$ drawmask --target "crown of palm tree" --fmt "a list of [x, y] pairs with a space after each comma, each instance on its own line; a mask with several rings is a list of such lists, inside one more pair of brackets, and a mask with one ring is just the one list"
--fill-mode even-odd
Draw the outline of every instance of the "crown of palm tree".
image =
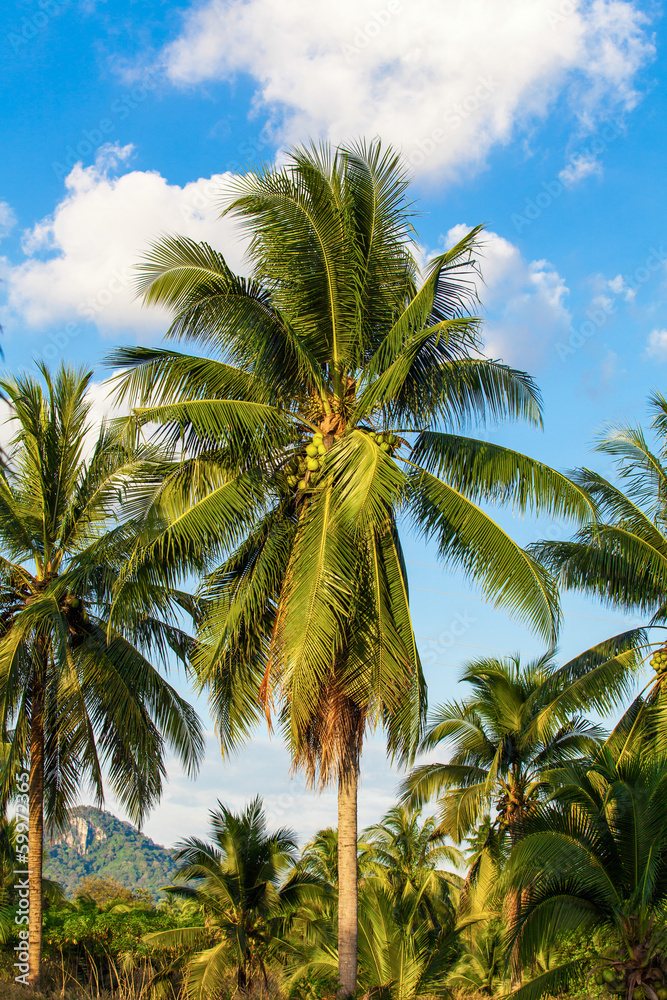
[[596, 520], [579, 531], [573, 540], [564, 542], [544, 541], [536, 543], [530, 549], [557, 572], [565, 586], [592, 593], [608, 604], [626, 611], [652, 615], [651, 624], [659, 624], [667, 620], [667, 469], [667, 401], [657, 392], [648, 400], [652, 418], [651, 425], [658, 438], [658, 451], [652, 450], [643, 429], [620, 424], [610, 426], [597, 441], [596, 450], [614, 458], [620, 485], [615, 485], [596, 472], [584, 468], [575, 470], [570, 476], [590, 497], [595, 509]]
[[177, 477], [165, 483], [161, 501], [173, 517], [150, 551], [186, 562], [203, 551], [216, 570], [205, 587], [196, 663], [201, 679], [209, 683], [224, 746], [236, 746], [277, 698], [288, 707], [282, 720], [296, 758], [325, 778], [335, 772], [353, 747], [355, 757], [367, 723], [385, 722], [392, 751], [406, 750], [420, 726], [424, 703], [423, 681], [409, 614], [407, 582], [396, 519], [406, 516], [423, 535], [434, 539], [444, 560], [463, 567], [492, 599], [551, 636], [558, 622], [556, 592], [548, 576], [477, 504], [489, 500], [585, 518], [590, 508], [581, 491], [553, 470], [507, 449], [456, 434], [470, 421], [509, 418], [540, 422], [538, 392], [528, 376], [480, 355], [479, 320], [469, 312], [479, 228], [419, 271], [406, 195], [407, 180], [395, 154], [375, 143], [331, 151], [328, 147], [295, 150], [283, 169], [260, 171], [238, 180], [225, 210], [238, 219], [247, 237], [251, 278], [237, 277], [213, 248], [178, 237], [164, 237], [142, 266], [145, 302], [169, 307], [176, 314], [169, 336], [195, 343], [213, 357], [193, 357], [170, 350], [127, 348], [114, 352], [109, 364], [130, 369], [118, 377], [119, 393], [141, 403], [135, 413], [141, 423], [159, 422], [165, 439], [182, 446], [187, 457]]
[[517, 832], [536, 804], [552, 790], [553, 772], [565, 762], [595, 750], [603, 735], [602, 729], [579, 715], [567, 716], [596, 699], [600, 672], [612, 682], [611, 698], [623, 688], [627, 659], [634, 657], [633, 649], [615, 659], [609, 655], [632, 641], [625, 636], [616, 638], [610, 647], [604, 643], [563, 666], [557, 666], [551, 651], [523, 665], [519, 657], [481, 658], [468, 664], [460, 678], [472, 686], [473, 694], [463, 702], [446, 703], [435, 710], [420, 749], [427, 752], [444, 743], [449, 751], [449, 763], [418, 765], [404, 782], [404, 798], [416, 806], [439, 796], [441, 811], [441, 830], [459, 842], [474, 830], [491, 808], [495, 811], [494, 827]]
[[304, 902], [316, 897], [321, 889], [318, 880], [296, 866], [297, 848], [293, 833], [285, 828], [268, 833], [261, 800], [257, 797], [238, 815], [219, 802], [210, 813], [211, 842], [192, 837], [176, 846], [176, 859], [179, 865], [174, 884], [165, 891], [182, 898], [196, 901], [206, 921], [202, 925], [150, 933], [144, 940], [153, 947], [197, 951], [190, 960], [186, 986], [190, 996], [207, 996], [222, 988], [229, 970], [235, 970], [239, 990], [251, 989], [254, 978], [259, 975], [267, 986], [267, 958], [279, 948], [281, 924]]
[[13, 738], [3, 772], [4, 795], [8, 794], [14, 772], [27, 759], [34, 683], [39, 660], [43, 666], [46, 797], [47, 816], [55, 823], [62, 823], [84, 780], [90, 781], [101, 801], [104, 769], [117, 797], [138, 821], [160, 797], [165, 740], [192, 773], [204, 746], [196, 714], [150, 663], [146, 656], [167, 660], [170, 653], [186, 659], [191, 639], [175, 624], [177, 594], [144, 576], [128, 582], [123, 594], [117, 590], [118, 577], [145, 527], [135, 515], [136, 495], [161, 479], [160, 464], [153, 449], [128, 449], [103, 425], [87, 456], [87, 440], [91, 435], [89, 387], [92, 374], [61, 368], [54, 379], [41, 367], [47, 391], [28, 375], [1, 382], [18, 426], [0, 485], [0, 713]]

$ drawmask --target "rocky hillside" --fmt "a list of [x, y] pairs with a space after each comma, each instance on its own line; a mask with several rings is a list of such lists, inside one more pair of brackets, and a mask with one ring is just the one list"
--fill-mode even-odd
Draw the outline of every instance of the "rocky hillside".
[[70, 897], [74, 895], [81, 879], [87, 875], [112, 877], [131, 889], [144, 888], [157, 898], [161, 886], [169, 884], [176, 867], [170, 851], [156, 844], [130, 824], [120, 820], [110, 813], [91, 807], [78, 807], [73, 810], [68, 829], [45, 847], [45, 877], [60, 883]]

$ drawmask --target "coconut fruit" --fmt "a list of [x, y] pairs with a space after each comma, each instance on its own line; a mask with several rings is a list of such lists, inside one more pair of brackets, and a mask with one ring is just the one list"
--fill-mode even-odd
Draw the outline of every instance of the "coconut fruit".
[[307, 456], [311, 458], [315, 457], [318, 453], [318, 447], [314, 444], [309, 444], [305, 450]]
[[383, 441], [380, 445], [381, 450], [386, 453], [390, 451], [391, 450], [391, 446], [385, 441]]
[[296, 476], [292, 475], [290, 475], [287, 480], [288, 486], [292, 487], [296, 486], [298, 481]]
[[313, 435], [312, 439], [313, 443], [317, 445], [318, 444], [323, 442], [323, 435], [321, 432], [317, 432]]
[[326, 449], [323, 444], [319, 444], [317, 447], [317, 455], [322, 456], [326, 453]]
[[595, 983], [600, 986], [604, 985], [605, 981], [603, 975], [602, 970], [597, 970], [595, 974], [594, 979]]
[[659, 673], [664, 672], [667, 668], [667, 649], [663, 648], [656, 651], [651, 658], [650, 662], [654, 670]]
[[605, 983], [610, 984], [614, 982], [616, 978], [615, 974], [613, 970], [609, 968], [605, 968], [602, 973], [603, 979]]
[[298, 481], [298, 488], [303, 491], [306, 487], [306, 479], [302, 479]]
[[312, 457], [309, 457], [306, 464], [309, 471], [313, 472], [319, 470], [319, 463], [317, 459]]

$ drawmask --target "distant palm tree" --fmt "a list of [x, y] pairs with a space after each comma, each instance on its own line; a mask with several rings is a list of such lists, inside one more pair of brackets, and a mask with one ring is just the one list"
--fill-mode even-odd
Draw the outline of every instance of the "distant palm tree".
[[357, 788], [360, 752], [366, 730], [381, 723], [392, 755], [409, 757], [424, 719], [425, 688], [409, 610], [407, 576], [398, 529], [399, 518], [409, 518], [419, 533], [435, 540], [442, 561], [463, 568], [495, 604], [508, 609], [551, 638], [558, 624], [557, 593], [548, 575], [478, 505], [489, 500], [586, 520], [590, 513], [587, 497], [565, 477], [521, 454], [461, 434], [470, 423], [507, 419], [541, 420], [538, 393], [529, 376], [480, 355], [479, 320], [470, 313], [479, 227], [419, 271], [405, 173], [396, 154], [376, 142], [335, 149], [326, 146], [294, 150], [282, 168], [261, 170], [238, 180], [225, 210], [238, 218], [249, 238], [250, 279], [238, 277], [212, 247], [179, 237], [163, 237], [142, 265], [144, 301], [173, 310], [172, 337], [192, 342], [212, 358], [147, 347], [114, 351], [110, 365], [130, 369], [118, 377], [121, 395], [141, 405], [134, 417], [144, 424], [158, 423], [168, 441], [183, 447], [186, 490], [169, 493], [173, 521], [157, 546], [186, 569], [191, 556], [198, 567], [203, 552], [214, 570], [203, 591], [195, 668], [209, 691], [225, 751], [234, 750], [275, 707], [294, 760], [314, 782], [337, 781], [339, 792], [339, 947], [341, 984], [348, 994], [356, 988]]
[[217, 996], [231, 970], [240, 992], [250, 991], [257, 979], [268, 987], [267, 966], [272, 955], [280, 950], [282, 924], [303, 902], [318, 895], [318, 881], [296, 867], [297, 850], [293, 833], [285, 829], [267, 833], [261, 800], [257, 797], [238, 815], [219, 803], [210, 813], [212, 843], [193, 837], [177, 845], [175, 858], [180, 864], [174, 883], [165, 890], [181, 898], [197, 902], [205, 922], [188, 927], [156, 932], [146, 936], [146, 942], [156, 948], [174, 948], [195, 953], [189, 962], [186, 988], [192, 997]]
[[421, 898], [415, 918], [439, 930], [444, 923], [450, 923], [456, 909], [460, 877], [442, 869], [441, 864], [462, 865], [462, 855], [457, 849], [444, 843], [446, 837], [437, 830], [434, 817], [429, 817], [420, 825], [419, 813], [400, 805], [392, 808], [379, 823], [365, 830], [361, 837], [367, 845], [367, 867], [395, 896], [397, 901], [405, 903], [411, 899]]
[[[553, 772], [564, 763], [595, 751], [603, 738], [603, 730], [579, 715], [567, 719], [567, 708], [588, 702], [587, 693], [592, 685], [595, 690], [593, 662], [608, 671], [608, 650], [587, 653], [577, 661], [558, 668], [551, 652], [522, 666], [519, 657], [484, 658], [471, 662], [460, 678], [472, 686], [473, 694], [464, 701], [445, 704], [436, 709], [421, 745], [422, 751], [431, 751], [440, 744], [446, 745], [450, 762], [420, 765], [404, 781], [404, 798], [415, 807], [437, 796], [441, 814], [440, 831], [460, 842], [473, 832], [492, 808], [496, 814], [485, 843], [497, 855], [504, 839], [508, 848], [520, 839], [525, 822], [553, 790]], [[520, 896], [510, 893], [504, 901], [508, 919], [516, 921], [521, 904]], [[482, 854], [470, 876], [474, 878], [481, 868]], [[515, 981], [519, 971], [515, 961]]]
[[[473, 694], [461, 702], [446, 703], [434, 711], [420, 748], [425, 753], [444, 743], [448, 750], [449, 762], [418, 765], [403, 783], [404, 799], [417, 807], [437, 796], [441, 812], [440, 831], [460, 843], [475, 829], [492, 807], [495, 813], [494, 826], [515, 840], [538, 802], [545, 801], [552, 788], [552, 773], [566, 762], [596, 750], [603, 737], [603, 729], [580, 716], [563, 718], [573, 701], [585, 701], [585, 691], [572, 686], [570, 664], [558, 668], [551, 652], [523, 665], [518, 657], [482, 658], [471, 662], [462, 672], [461, 681], [472, 686]], [[609, 658], [605, 653], [598, 658], [605, 664]], [[587, 681], [588, 670], [580, 671]]]
[[197, 714], [160, 675], [146, 657], [165, 659], [170, 650], [185, 659], [190, 640], [174, 623], [177, 594], [156, 579], [160, 574], [148, 567], [118, 588], [118, 578], [130, 559], [137, 538], [146, 527], [138, 513], [143, 504], [143, 494], [152, 492], [165, 473], [152, 452], [131, 450], [103, 426], [95, 437], [88, 394], [92, 375], [61, 367], [53, 377], [41, 366], [42, 383], [26, 375], [0, 382], [16, 424], [6, 466], [0, 473], [0, 727], [12, 737], [2, 771], [2, 802], [13, 794], [15, 773], [29, 762], [29, 791], [30, 985], [39, 987], [42, 925], [43, 824], [60, 825], [84, 782], [90, 783], [100, 803], [103, 796], [103, 772], [118, 799], [137, 822], [142, 819], [160, 796], [168, 746], [192, 773], [204, 747]]
[[[526, 905], [510, 930], [524, 966], [528, 966], [553, 943], [554, 930], [589, 933], [602, 945], [595, 965], [600, 985], [606, 984], [611, 992], [631, 1000], [636, 989], [652, 1000], [663, 995], [667, 973], [667, 933], [664, 916], [667, 899], [667, 758], [657, 752], [647, 756], [641, 739], [634, 739], [630, 752], [619, 756], [620, 747], [626, 744], [625, 734], [618, 730], [587, 766], [565, 767], [555, 799], [531, 818], [513, 849], [507, 882], [519, 894], [529, 889]], [[545, 994], [558, 997], [582, 971], [580, 957], [568, 958], [524, 984], [514, 996], [519, 1000], [533, 1000]]]

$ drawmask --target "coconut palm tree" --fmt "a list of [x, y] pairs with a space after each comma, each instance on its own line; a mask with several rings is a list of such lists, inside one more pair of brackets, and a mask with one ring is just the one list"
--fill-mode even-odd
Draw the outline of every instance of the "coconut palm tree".
[[[596, 520], [579, 531], [571, 541], [541, 541], [531, 547], [536, 556], [550, 566], [565, 587], [591, 594], [613, 608], [641, 616], [650, 616], [648, 625], [657, 627], [659, 636], [667, 620], [667, 401], [659, 392], [649, 398], [651, 426], [657, 438], [657, 447], [653, 449], [641, 427], [611, 425], [596, 443], [596, 450], [613, 458], [619, 481], [616, 485], [589, 469], [581, 468], [570, 475], [588, 494], [595, 507]], [[662, 637], [651, 661], [656, 673], [646, 699], [647, 703], [661, 709], [652, 715], [663, 733], [667, 732], [667, 703], [658, 696], [666, 690], [667, 664], [667, 645]], [[646, 653], [650, 648], [645, 640], [640, 645]]]
[[257, 796], [240, 814], [236, 814], [220, 803], [210, 812], [211, 843], [192, 837], [177, 846], [175, 856], [179, 866], [174, 883], [164, 890], [180, 898], [193, 901], [200, 907], [204, 922], [193, 926], [152, 933], [144, 938], [152, 947], [196, 951], [189, 963], [186, 987], [190, 996], [218, 995], [230, 970], [234, 973], [238, 990], [249, 992], [257, 979], [268, 987], [267, 962], [280, 946], [280, 926], [303, 902], [316, 896], [320, 888], [317, 880], [296, 867], [297, 851], [294, 835], [287, 828], [267, 833], [261, 800]]
[[[460, 679], [472, 687], [473, 694], [462, 702], [445, 703], [434, 711], [419, 749], [428, 752], [445, 743], [450, 758], [448, 763], [433, 763], [417, 766], [403, 783], [404, 800], [417, 807], [437, 796], [441, 812], [440, 831], [460, 843], [482, 823], [492, 807], [496, 815], [486, 835], [494, 828], [509, 835], [511, 841], [517, 840], [526, 819], [551, 792], [553, 771], [567, 761], [595, 751], [603, 736], [603, 729], [580, 716], [563, 718], [568, 706], [584, 699], [582, 688], [570, 683], [573, 672], [570, 664], [558, 668], [551, 651], [523, 665], [519, 656], [475, 659], [464, 670]], [[610, 658], [605, 652], [597, 657], [605, 665]], [[567, 701], [558, 697], [568, 683]], [[586, 678], [589, 671], [580, 664], [578, 672]]]
[[[628, 733], [616, 732], [587, 766], [567, 767], [554, 800], [529, 819], [512, 853], [506, 884], [521, 893], [529, 888], [528, 899], [511, 931], [523, 964], [528, 965], [553, 943], [554, 926], [561, 932], [587, 932], [603, 943], [593, 966], [599, 985], [607, 985], [610, 993], [630, 999], [639, 991], [650, 1000], [664, 1000], [667, 977], [667, 932], [663, 915], [667, 901], [667, 758], [657, 752], [649, 755], [643, 752], [643, 740], [634, 739], [631, 752], [619, 754]], [[544, 994], [559, 995], [582, 971], [580, 958], [567, 958], [523, 985], [515, 995], [518, 1000], [532, 1000]]]
[[436, 929], [451, 921], [456, 909], [460, 878], [440, 867], [445, 863], [456, 866], [462, 863], [462, 853], [445, 842], [445, 837], [436, 828], [435, 818], [430, 816], [421, 824], [419, 814], [403, 805], [397, 805], [388, 812], [379, 823], [365, 830], [361, 836], [366, 845], [371, 870], [377, 879], [395, 895], [396, 899], [404, 901], [419, 896], [422, 901], [416, 912], [416, 919]]
[[508, 536], [478, 503], [491, 501], [585, 520], [590, 514], [587, 497], [564, 476], [511, 450], [464, 436], [468, 425], [511, 418], [541, 424], [538, 392], [529, 376], [480, 355], [480, 321], [472, 313], [479, 227], [420, 271], [407, 197], [408, 180], [397, 155], [374, 142], [332, 150], [329, 146], [293, 150], [284, 166], [238, 178], [224, 210], [238, 219], [248, 241], [249, 279], [234, 274], [219, 251], [175, 235], [160, 239], [142, 265], [143, 301], [173, 311], [169, 337], [186, 341], [209, 356], [193, 356], [170, 349], [122, 348], [108, 360], [118, 374], [119, 396], [136, 404], [135, 421], [161, 425], [163, 437], [184, 455], [181, 482], [166, 481], [160, 503], [171, 511], [172, 523], [146, 552], [146, 559], [178, 559], [185, 570], [205, 554], [212, 570], [201, 595], [198, 645], [193, 664], [208, 690], [225, 752], [235, 749], [274, 708], [293, 755], [311, 781], [339, 783], [339, 979], [349, 993], [356, 984], [356, 804], [359, 757], [367, 728], [384, 725], [390, 754], [409, 757], [425, 716], [425, 688], [409, 611], [407, 577], [398, 529], [399, 517], [435, 543], [443, 562], [463, 568], [488, 598], [552, 637], [558, 623], [557, 591], [538, 563]]
[[[468, 875], [466, 891], [472, 883], [492, 887], [499, 859], [520, 839], [525, 822], [553, 790], [554, 771], [566, 762], [595, 751], [603, 736], [603, 730], [581, 716], [567, 717], [567, 709], [586, 702], [597, 668], [609, 673], [610, 664], [609, 649], [605, 646], [559, 668], [551, 651], [523, 665], [519, 657], [481, 658], [470, 663], [460, 678], [472, 686], [473, 694], [466, 701], [444, 704], [435, 710], [420, 749], [428, 752], [443, 743], [447, 746], [449, 762], [417, 766], [404, 782], [404, 798], [414, 807], [438, 796], [441, 815], [439, 831], [460, 842], [476, 831], [492, 808], [496, 817], [486, 833], [485, 843]], [[506, 919], [516, 921], [522, 897], [510, 892], [504, 897]], [[634, 655], [632, 647], [613, 668], [622, 677], [626, 660]], [[515, 984], [519, 973], [516, 955], [512, 966]], [[485, 903], [477, 891], [473, 911]]]
[[38, 989], [40, 975], [44, 825], [60, 825], [83, 783], [90, 783], [99, 803], [103, 796], [103, 772], [116, 797], [138, 822], [161, 795], [165, 748], [169, 747], [192, 773], [202, 753], [203, 741], [197, 715], [146, 658], [156, 656], [163, 661], [172, 650], [185, 660], [190, 640], [174, 623], [177, 595], [152, 576], [146, 563], [140, 575], [127, 575], [125, 590], [118, 590], [117, 579], [145, 525], [138, 513], [142, 495], [153, 490], [163, 474], [151, 451], [132, 452], [103, 426], [94, 440], [88, 393], [92, 373], [61, 368], [53, 377], [41, 366], [42, 383], [26, 375], [0, 382], [0, 389], [9, 400], [16, 430], [0, 480], [0, 724], [12, 738], [2, 771], [2, 802], [16, 791], [14, 779], [19, 770], [29, 770], [28, 786], [30, 915], [29, 929], [30, 985]]

